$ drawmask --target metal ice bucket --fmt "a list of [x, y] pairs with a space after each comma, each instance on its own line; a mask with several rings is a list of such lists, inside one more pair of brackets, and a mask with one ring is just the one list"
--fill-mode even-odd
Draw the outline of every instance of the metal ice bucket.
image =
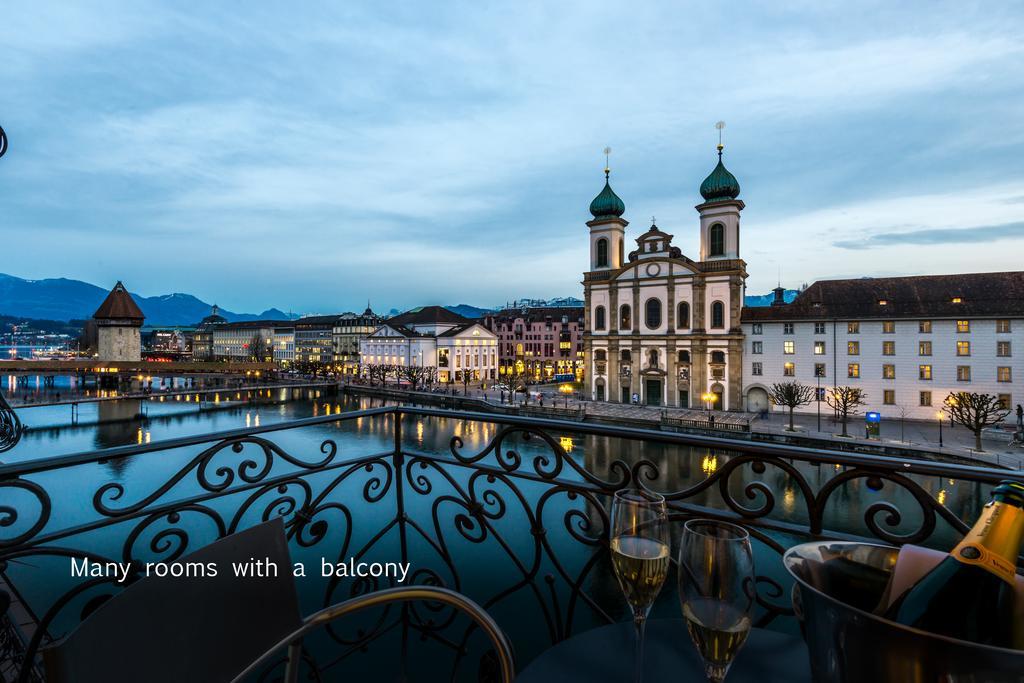
[[884, 595], [899, 552], [898, 548], [854, 542], [814, 542], [795, 546], [784, 554], [784, 564], [794, 578], [793, 603], [809, 650], [813, 680], [817, 683], [931, 683], [940, 682], [986, 683], [991, 682], [1024, 683], [1024, 651], [985, 646], [934, 634], [895, 623], [872, 613]]

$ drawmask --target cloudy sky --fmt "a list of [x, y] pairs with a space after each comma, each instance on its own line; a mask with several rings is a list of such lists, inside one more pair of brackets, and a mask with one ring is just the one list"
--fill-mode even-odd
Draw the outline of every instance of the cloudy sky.
[[603, 146], [612, 146], [613, 187], [626, 204], [632, 238], [646, 228], [652, 215], [688, 255], [697, 255], [697, 186], [714, 165], [715, 120], [726, 120], [726, 164], [741, 181], [745, 203], [743, 243], [751, 294], [769, 291], [780, 275], [788, 287], [819, 278], [1003, 270], [1024, 268], [1024, 11], [1018, 3], [859, 2], [715, 3], [574, 1], [515, 3], [35, 2], [6, 4], [0, 46], [0, 122], [10, 138], [10, 151], [0, 162], [0, 271], [25, 278], [72, 277], [108, 286], [120, 278], [141, 295], [186, 291], [233, 310], [259, 311], [272, 305], [302, 313], [361, 308], [369, 296], [380, 309], [434, 303], [492, 305], [519, 297], [578, 296], [587, 259], [587, 206], [602, 185]]

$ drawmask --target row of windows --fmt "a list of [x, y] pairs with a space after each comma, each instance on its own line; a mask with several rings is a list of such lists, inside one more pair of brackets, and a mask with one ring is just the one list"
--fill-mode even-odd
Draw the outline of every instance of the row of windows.
[[[996, 333], [1011, 333], [1011, 319], [996, 319]], [[896, 321], [881, 321], [881, 333], [892, 334], [896, 333]], [[972, 330], [970, 320], [956, 320], [956, 328], [958, 333], [968, 333]], [[919, 333], [927, 334], [932, 332], [932, 320], [922, 320], [918, 321]], [[861, 321], [848, 321], [847, 326], [847, 334], [859, 334]], [[814, 322], [814, 334], [826, 334], [826, 322]], [[794, 334], [795, 324], [791, 322], [783, 323], [783, 334], [789, 335]], [[752, 323], [752, 334], [759, 335], [763, 333], [763, 323]]]
[[[719, 364], [727, 362], [723, 351], [712, 351], [710, 355], [711, 363]], [[689, 364], [691, 361], [689, 350], [679, 350], [677, 353], [677, 361], [681, 364]], [[632, 354], [630, 349], [623, 349], [620, 353], [620, 361], [624, 363], [628, 363], [632, 361]], [[607, 361], [607, 352], [603, 349], [598, 349], [594, 351], [595, 361]], [[657, 354], [657, 350], [651, 349], [650, 354]]]
[[[1012, 357], [1011, 341], [996, 341], [996, 357]], [[971, 356], [971, 341], [956, 341], [956, 356]], [[918, 356], [932, 356], [932, 341], [918, 341]], [[892, 356], [896, 355], [895, 341], [882, 341], [882, 356]], [[847, 355], [860, 355], [860, 341], [847, 341]], [[814, 341], [813, 346], [814, 355], [826, 355], [826, 341]], [[783, 344], [783, 352], [786, 356], [795, 354], [795, 341], [785, 340]], [[763, 354], [763, 341], [751, 341], [751, 354]]]
[[[971, 381], [971, 366], [956, 366], [956, 381], [967, 382]], [[1012, 368], [1007, 366], [999, 366], [996, 373], [998, 382], [1012, 382]], [[918, 365], [918, 379], [928, 381], [933, 379], [932, 365]], [[857, 363], [849, 363], [847, 369], [847, 378], [861, 378], [861, 365]], [[896, 378], [896, 372], [895, 365], [887, 364], [882, 366], [882, 378], [891, 380]], [[787, 362], [783, 364], [783, 376], [792, 377], [796, 375], [795, 363]], [[751, 368], [751, 375], [756, 376], [763, 376], [763, 364], [759, 362], [753, 362]], [[814, 373], [815, 377], [826, 377], [826, 367], [824, 363], [816, 363]]]
[[[660, 327], [662, 322], [662, 301], [657, 298], [650, 298], [644, 303], [645, 324], [648, 329], [656, 329]], [[725, 310], [723, 301], [714, 301], [711, 305], [711, 329], [724, 329], [724, 314]], [[690, 308], [688, 302], [680, 302], [677, 307], [676, 329], [688, 329], [690, 325]], [[619, 327], [621, 331], [633, 330], [632, 310], [630, 304], [624, 304], [620, 307], [619, 318]], [[606, 330], [606, 311], [604, 306], [596, 306], [594, 313], [594, 329], [600, 331]]]

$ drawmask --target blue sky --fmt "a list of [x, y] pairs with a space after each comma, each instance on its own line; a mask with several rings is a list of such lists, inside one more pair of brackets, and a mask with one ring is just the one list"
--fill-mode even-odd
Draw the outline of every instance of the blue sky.
[[725, 119], [726, 164], [742, 182], [743, 244], [751, 293], [767, 292], [779, 276], [788, 287], [822, 278], [1021, 269], [1024, 240], [1024, 9], [1017, 3], [860, 2], [718, 3], [564, 1], [556, 3], [192, 3], [132, 2], [8, 3], [0, 46], [0, 123], [10, 136], [10, 151], [0, 162], [0, 271], [27, 278], [66, 276], [111, 286], [118, 278], [145, 296], [184, 290], [233, 310], [258, 311], [273, 305], [303, 313], [361, 308], [368, 297], [386, 308], [436, 303], [491, 305], [516, 297], [578, 296], [587, 258], [587, 206], [602, 184], [603, 146], [612, 146], [613, 187], [626, 203], [631, 239], [646, 228], [652, 215], [690, 257], [697, 255], [697, 186], [714, 165], [715, 121]]

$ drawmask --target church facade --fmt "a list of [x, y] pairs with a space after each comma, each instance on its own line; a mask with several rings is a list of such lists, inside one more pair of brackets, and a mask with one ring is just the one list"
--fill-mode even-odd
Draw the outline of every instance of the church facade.
[[634, 239], [637, 247], [626, 251], [628, 221], [624, 220], [625, 206], [609, 185], [610, 169], [605, 168], [606, 185], [590, 205], [590, 270], [584, 273], [586, 331], [584, 340], [587, 386], [592, 400], [664, 406], [743, 410], [742, 378], [744, 338], [740, 319], [747, 273], [740, 251], [740, 216], [745, 204], [739, 198], [740, 184], [722, 163], [722, 145], [718, 145], [718, 164], [699, 188], [704, 201], [697, 205], [700, 252], [692, 259], [673, 244], [673, 235], [654, 224]]

